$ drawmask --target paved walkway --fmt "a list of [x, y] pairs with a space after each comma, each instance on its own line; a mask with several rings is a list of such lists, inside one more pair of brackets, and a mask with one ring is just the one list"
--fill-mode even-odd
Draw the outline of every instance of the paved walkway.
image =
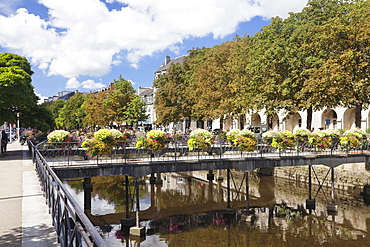
[[20, 246], [25, 247], [47, 247], [58, 246], [56, 239], [56, 234], [52, 223], [52, 219], [41, 190], [36, 173], [28, 152], [27, 145], [21, 146], [18, 141], [8, 144], [7, 155], [0, 155], [0, 247], [16, 247]]

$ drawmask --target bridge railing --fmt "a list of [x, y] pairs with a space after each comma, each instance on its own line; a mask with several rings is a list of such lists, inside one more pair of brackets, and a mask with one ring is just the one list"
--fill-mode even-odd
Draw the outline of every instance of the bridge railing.
[[252, 157], [269, 157], [276, 156], [280, 157], [287, 156], [316, 155], [328, 155], [369, 152], [370, 148], [370, 144], [366, 139], [362, 140], [361, 145], [357, 147], [344, 147], [339, 144], [339, 140], [334, 140], [329, 147], [324, 148], [316, 147], [306, 141], [296, 140], [294, 147], [286, 149], [278, 149], [263, 143], [259, 143], [256, 150], [251, 152], [244, 152], [235, 147], [229, 145], [227, 139], [221, 138], [217, 138], [211, 148], [206, 150], [200, 149], [189, 150], [187, 143], [187, 139], [182, 138], [180, 139], [168, 139], [165, 144], [166, 147], [160, 151], [154, 152], [150, 150], [136, 148], [136, 140], [123, 141], [118, 143], [110, 154], [98, 155], [94, 157], [89, 157], [85, 149], [81, 147], [79, 142], [52, 143], [42, 142], [37, 145], [37, 149], [48, 162], [50, 166], [63, 166], [91, 164], [116, 163], [129, 163], [150, 162], [190, 160], [219, 159], [245, 158]]
[[99, 246], [103, 247], [108, 245], [104, 241], [101, 236], [80, 207], [50, 167], [45, 159], [35, 147], [33, 143], [29, 141], [28, 145], [31, 152], [33, 161], [38, 175], [41, 187], [47, 203], [58, 238], [58, 240], [61, 246], [77, 246], [75, 247], [84, 246]]

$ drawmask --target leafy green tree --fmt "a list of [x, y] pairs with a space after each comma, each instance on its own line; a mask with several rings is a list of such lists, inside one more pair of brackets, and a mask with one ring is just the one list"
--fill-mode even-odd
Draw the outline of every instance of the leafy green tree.
[[226, 64], [229, 59], [231, 50], [236, 43], [232, 41], [230, 42], [226, 42], [222, 44], [206, 50], [202, 52], [197, 53], [199, 63], [195, 68], [192, 77], [190, 88], [191, 94], [194, 102], [192, 114], [193, 117], [204, 120], [208, 118], [215, 119], [223, 117], [225, 115], [236, 113], [238, 110], [235, 106], [235, 101], [237, 92], [230, 87], [231, 81], [231, 75], [227, 69]]
[[68, 129], [79, 128], [83, 126], [83, 120], [86, 114], [83, 105], [85, 101], [86, 96], [85, 94], [76, 92], [70, 99], [66, 101], [65, 105], [63, 107], [59, 112], [58, 118], [56, 120], [56, 124], [58, 128], [63, 128]]
[[40, 104], [42, 105], [36, 105], [32, 108], [26, 108], [21, 111], [20, 116], [20, 126], [28, 128], [31, 128], [40, 130], [44, 132], [51, 130], [55, 127], [55, 123], [51, 113], [50, 112], [45, 106], [45, 105]]
[[108, 110], [107, 115], [109, 116], [109, 120], [110, 124], [116, 123], [119, 124], [126, 121], [126, 111], [129, 104], [136, 93], [135, 89], [133, 87], [131, 82], [122, 78], [121, 74], [118, 79], [113, 81], [113, 89], [110, 93], [108, 98], [103, 101]]
[[287, 48], [283, 31], [283, 20], [279, 17], [274, 17], [268, 26], [263, 27], [261, 31], [254, 36], [248, 43], [249, 46], [250, 56], [246, 65], [247, 82], [249, 84], [246, 89], [254, 101], [253, 105], [254, 111], [265, 110], [266, 116], [271, 116], [280, 110], [285, 108], [290, 95], [288, 91], [285, 90], [290, 81], [289, 74], [289, 66], [285, 58], [286, 48]]
[[134, 95], [128, 105], [125, 112], [125, 121], [129, 124], [137, 123], [146, 121], [148, 119], [148, 115], [146, 113], [146, 103], [143, 98], [137, 95]]
[[34, 94], [34, 89], [31, 83], [31, 77], [33, 73], [30, 63], [23, 57], [15, 54], [7, 53], [0, 53], [0, 121], [15, 122], [16, 117], [15, 112], [20, 111], [25, 108], [33, 108], [37, 103], [38, 97]]
[[159, 78], [154, 81], [155, 95], [155, 101], [154, 105], [156, 114], [156, 123], [160, 125], [167, 125], [173, 122], [176, 123], [190, 117], [190, 111], [192, 103], [188, 99], [186, 93], [188, 90], [188, 82], [186, 79], [186, 73], [190, 73], [187, 69], [186, 60], [184, 64], [172, 64], [165, 74], [159, 76]]
[[313, 0], [308, 2], [307, 6], [300, 13], [292, 14], [284, 21], [284, 28], [290, 35], [286, 35], [288, 43], [286, 47], [289, 47], [286, 57], [289, 65], [289, 73], [290, 81], [284, 89], [290, 93], [290, 97], [289, 104], [284, 108], [290, 112], [301, 110], [307, 110], [307, 128], [311, 129], [312, 116], [313, 110], [319, 110], [326, 107], [329, 108], [339, 106], [341, 102], [340, 94], [333, 93], [333, 84], [322, 75], [334, 73], [324, 65], [331, 56], [329, 36], [322, 30], [326, 26], [332, 30], [335, 18], [346, 15], [346, 5], [345, 1], [331, 0]]
[[[334, 101], [339, 105], [350, 108], [355, 107], [355, 121], [356, 127], [361, 127], [361, 112], [363, 108], [368, 108], [370, 101], [369, 89], [370, 83], [369, 77], [370, 73], [369, 67], [370, 41], [370, 5], [369, 1], [353, 1], [349, 2], [339, 1], [340, 12], [336, 8], [336, 14], [327, 22], [319, 27], [323, 37], [317, 37], [317, 43], [321, 44], [321, 51], [329, 51], [329, 56], [315, 71], [310, 85], [314, 86], [318, 89], [317, 84], [321, 84], [320, 90], [315, 90], [320, 93], [322, 98]], [[318, 94], [316, 98], [320, 98]]]
[[53, 128], [56, 127], [56, 119], [57, 119], [59, 115], [59, 111], [64, 107], [66, 101], [61, 99], [58, 99], [58, 100], [50, 102], [45, 102], [41, 104], [44, 107], [48, 110], [51, 115], [51, 116], [53, 120]]
[[87, 97], [85, 102], [83, 106], [85, 110], [86, 114], [86, 115], [83, 120], [83, 125], [84, 127], [93, 126], [95, 127], [96, 125], [101, 126], [108, 126], [110, 123], [110, 119], [108, 114], [106, 113], [110, 111], [109, 110], [108, 108], [104, 103], [104, 102], [109, 96], [109, 90], [105, 90], [107, 91], [102, 91], [95, 93], [90, 93]]

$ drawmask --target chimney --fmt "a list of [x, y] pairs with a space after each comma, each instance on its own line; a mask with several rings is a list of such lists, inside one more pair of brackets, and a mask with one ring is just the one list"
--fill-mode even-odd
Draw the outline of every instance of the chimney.
[[166, 55], [168, 56], [165, 56], [165, 60], [164, 65], [167, 65], [170, 61], [170, 56]]

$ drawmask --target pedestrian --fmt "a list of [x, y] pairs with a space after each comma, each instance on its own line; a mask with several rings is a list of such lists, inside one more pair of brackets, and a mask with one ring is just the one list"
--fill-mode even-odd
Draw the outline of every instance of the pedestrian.
[[4, 153], [6, 153], [7, 145], [8, 141], [9, 143], [9, 138], [5, 131], [6, 130], [2, 130], [1, 135], [1, 151], [2, 155]]

